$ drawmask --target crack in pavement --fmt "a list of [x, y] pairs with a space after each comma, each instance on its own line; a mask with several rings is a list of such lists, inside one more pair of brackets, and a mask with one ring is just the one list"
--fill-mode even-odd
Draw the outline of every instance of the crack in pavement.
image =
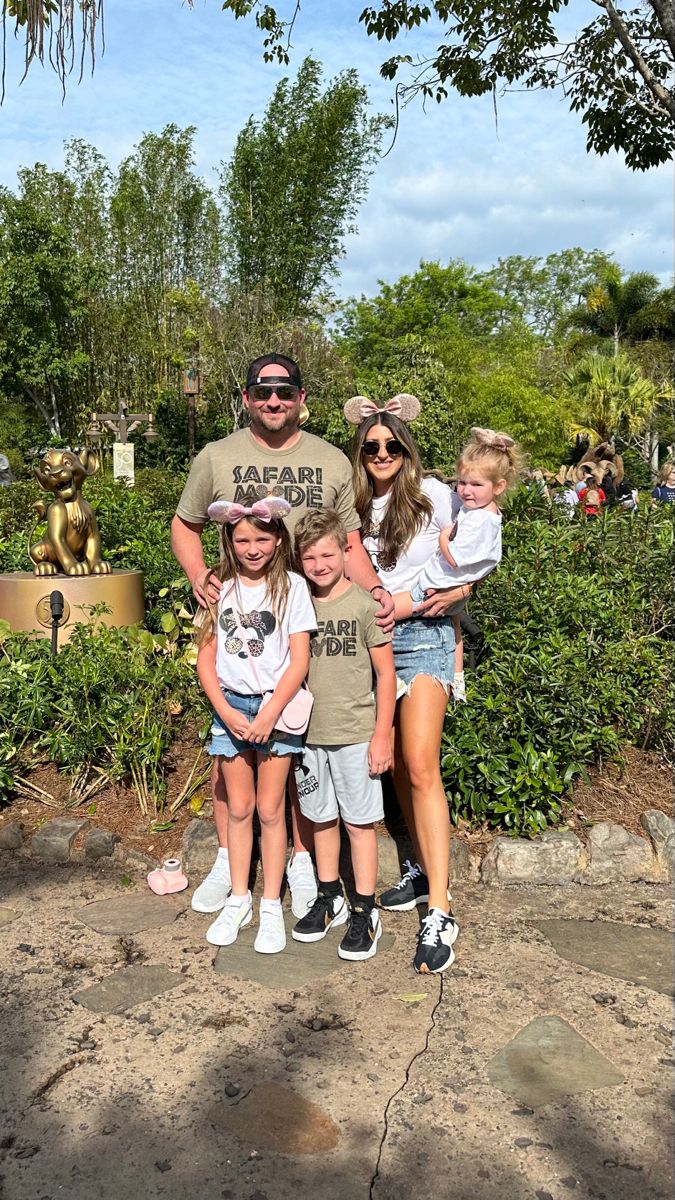
[[444, 996], [444, 977], [440, 974], [440, 985], [438, 997], [432, 1009], [430, 1016], [430, 1022], [426, 1032], [424, 1044], [411, 1058], [406, 1068], [403, 1082], [399, 1087], [389, 1098], [385, 1107], [383, 1116], [384, 1128], [380, 1143], [374, 1172], [371, 1178], [368, 1196], [369, 1200], [374, 1200], [375, 1190], [379, 1177], [380, 1167], [385, 1144], [389, 1130], [389, 1112], [394, 1101], [404, 1090], [408, 1084], [413, 1066], [428, 1050], [431, 1035], [436, 1025], [436, 1015]]

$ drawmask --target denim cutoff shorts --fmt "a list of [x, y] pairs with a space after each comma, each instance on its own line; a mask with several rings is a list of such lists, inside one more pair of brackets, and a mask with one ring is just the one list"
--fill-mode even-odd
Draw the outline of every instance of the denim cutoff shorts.
[[429, 675], [445, 686], [451, 686], [453, 682], [456, 644], [452, 619], [448, 617], [430, 619], [418, 618], [397, 622], [393, 632], [393, 649], [396, 673], [405, 683], [409, 695], [411, 684], [418, 675]]
[[[211, 731], [211, 740], [206, 749], [210, 755], [232, 758], [251, 750], [264, 755], [283, 756], [293, 754], [303, 749], [303, 736], [274, 730], [269, 740], [264, 743], [254, 743], [237, 738], [222, 721], [219, 715], [214, 710]], [[250, 723], [257, 714], [262, 704], [262, 695], [258, 694], [244, 695], [222, 688], [223, 697], [231, 707], [244, 714]]]

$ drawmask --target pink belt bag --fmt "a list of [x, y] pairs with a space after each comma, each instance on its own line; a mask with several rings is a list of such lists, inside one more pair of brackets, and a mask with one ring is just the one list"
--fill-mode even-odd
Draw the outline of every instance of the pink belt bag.
[[[275, 728], [281, 731], [299, 735], [305, 732], [308, 727], [315, 698], [304, 683], [291, 699], [287, 702], [275, 724]], [[273, 697], [273, 692], [263, 693], [263, 706]]]
[[[308, 687], [303, 683], [295, 694], [286, 704], [282, 710], [275, 724], [277, 730], [291, 734], [300, 735], [306, 731], [309, 724], [314, 698]], [[250, 652], [245, 630], [239, 626], [236, 631], [243, 642], [260, 691], [262, 692], [262, 688], [253, 656]], [[270, 701], [274, 693], [269, 691], [262, 693], [262, 706]]]

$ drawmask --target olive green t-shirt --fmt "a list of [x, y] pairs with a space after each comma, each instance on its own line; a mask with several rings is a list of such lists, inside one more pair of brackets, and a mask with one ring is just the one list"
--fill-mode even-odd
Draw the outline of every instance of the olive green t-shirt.
[[374, 732], [376, 713], [373, 692], [373, 676], [369, 648], [391, 642], [391, 634], [383, 632], [374, 619], [380, 607], [370, 595], [353, 582], [348, 590], [337, 599], [324, 601], [313, 597], [318, 630], [311, 635], [311, 652], [308, 683], [315, 700], [306, 739], [309, 744], [324, 746], [353, 745], [369, 741]]
[[201, 524], [207, 520], [207, 508], [213, 501], [222, 500], [249, 505], [270, 493], [284, 496], [293, 507], [285, 520], [291, 535], [300, 518], [310, 509], [325, 507], [335, 509], [344, 522], [349, 533], [360, 528], [360, 521], [354, 506], [351, 464], [342, 452], [321, 438], [302, 432], [299, 440], [289, 449], [269, 450], [256, 441], [247, 427], [205, 447], [195, 459], [177, 508], [177, 515], [186, 521]]

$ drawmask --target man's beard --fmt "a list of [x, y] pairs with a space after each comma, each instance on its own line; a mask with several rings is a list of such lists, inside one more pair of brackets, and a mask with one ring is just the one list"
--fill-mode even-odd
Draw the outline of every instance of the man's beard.
[[265, 430], [273, 432], [278, 432], [284, 429], [297, 427], [298, 423], [298, 410], [290, 410], [281, 414], [284, 420], [279, 421], [276, 413], [271, 420], [267, 413], [256, 412], [255, 416], [255, 420], [251, 420], [251, 424], [255, 430], [256, 426]]

